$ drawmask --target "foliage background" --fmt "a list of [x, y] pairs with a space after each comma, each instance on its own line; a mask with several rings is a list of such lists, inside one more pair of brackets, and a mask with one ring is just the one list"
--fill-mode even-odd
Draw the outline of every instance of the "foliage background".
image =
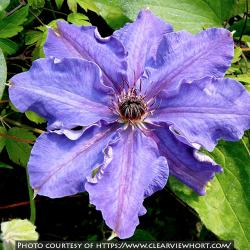
[[[19, 113], [10, 102], [8, 96], [8, 79], [17, 73], [28, 70], [35, 59], [44, 56], [42, 48], [46, 38], [48, 27], [56, 27], [56, 20], [63, 19], [78, 25], [96, 25], [103, 36], [107, 36], [127, 22], [133, 20], [141, 8], [149, 8], [157, 15], [174, 25], [175, 30], [186, 30], [196, 33], [207, 27], [224, 27], [233, 32], [235, 43], [235, 56], [226, 76], [239, 80], [250, 92], [250, 21], [248, 9], [250, 5], [249, 0], [137, 0], [27, 0], [0, 0], [0, 132], [0, 222], [9, 220], [13, 218], [29, 218], [37, 227], [41, 240], [104, 240], [110, 235], [110, 231], [103, 222], [100, 213], [88, 204], [88, 197], [86, 193], [59, 199], [51, 199], [39, 196], [33, 201], [33, 192], [29, 186], [26, 171], [26, 167], [30, 152], [35, 140], [45, 128], [45, 120], [31, 112]], [[214, 240], [219, 239], [234, 240], [236, 249], [250, 249], [250, 131], [246, 131], [244, 138], [238, 142], [221, 142], [211, 154], [216, 161], [224, 167], [224, 173], [218, 174], [208, 187], [206, 196], [200, 197], [175, 179], [171, 177], [166, 188], [144, 201], [149, 212], [140, 219], [141, 223], [131, 240]]]

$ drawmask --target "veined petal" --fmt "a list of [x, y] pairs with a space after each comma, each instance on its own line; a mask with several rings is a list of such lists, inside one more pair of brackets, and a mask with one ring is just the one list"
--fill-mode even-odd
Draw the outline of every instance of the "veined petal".
[[112, 155], [112, 161], [107, 165], [102, 167], [96, 177], [85, 184], [85, 188], [89, 193], [91, 203], [95, 205], [97, 209], [102, 211], [103, 217], [107, 225], [115, 231], [119, 238], [127, 238], [133, 235], [135, 229], [139, 222], [138, 216], [146, 213], [145, 209], [142, 205], [145, 196], [147, 196], [158, 190], [163, 188], [166, 183], [168, 175], [168, 168], [166, 159], [160, 156], [158, 152], [157, 146], [151, 138], [147, 137], [137, 130], [131, 130], [130, 128], [125, 131], [121, 132], [121, 138], [115, 144], [111, 145]]
[[26, 72], [18, 74], [11, 79], [11, 85], [9, 89], [10, 98], [13, 104], [22, 112], [28, 110], [32, 110], [48, 120], [48, 124], [58, 124], [59, 128], [69, 129], [78, 126], [88, 126], [102, 119], [108, 121], [114, 121], [115, 119], [108, 106], [110, 101], [110, 94], [114, 93], [111, 88], [104, 86], [101, 80], [101, 71], [95, 64], [81, 59], [71, 58], [66, 58], [61, 60], [55, 59], [40, 59], [34, 62], [30, 70]]
[[117, 124], [110, 124], [100, 123], [99, 126], [93, 126], [87, 129], [81, 137], [77, 140], [72, 141], [65, 136], [54, 133], [44, 133], [38, 138], [32, 150], [30, 159], [28, 165], [28, 170], [30, 178], [30, 182], [33, 189], [37, 191], [38, 194], [47, 196], [53, 198], [62, 197], [84, 191], [84, 185], [86, 181], [86, 176], [91, 175], [92, 169], [103, 163], [104, 159], [103, 151], [105, 148], [116, 136], [115, 131], [117, 128]]
[[137, 81], [143, 73], [145, 65], [147, 58], [156, 56], [157, 49], [164, 34], [173, 31], [171, 24], [167, 24], [159, 18], [153, 15], [151, 11], [147, 10], [142, 10], [138, 15], [137, 19], [132, 23], [128, 23], [122, 28], [114, 32], [113, 36], [119, 39], [125, 47], [128, 52], [128, 81], [131, 85]]
[[61, 21], [57, 22], [57, 29], [54, 31], [50, 28], [46, 42], [44, 46], [44, 51], [47, 58], [52, 56], [61, 59], [61, 58], [70, 57], [82, 58], [96, 63], [101, 69], [103, 73], [102, 76], [105, 84], [114, 88], [124, 80], [126, 80], [126, 74], [127, 66], [126, 59], [127, 55], [123, 46], [119, 40], [112, 36], [103, 39], [98, 32], [97, 28], [92, 26], [77, 26], [73, 24], [69, 24], [65, 22]]
[[166, 157], [168, 162], [170, 175], [173, 175], [185, 184], [190, 187], [200, 195], [204, 195], [206, 190], [205, 189], [208, 182], [213, 178], [215, 173], [222, 171], [221, 167], [215, 164], [212, 159], [202, 153], [198, 153], [196, 149], [183, 143], [176, 138], [169, 129], [167, 124], [161, 123], [161, 126], [150, 126], [151, 130], [152, 128], [151, 135], [153, 139], [154, 139], [158, 146], [161, 154]]
[[157, 61], [150, 60], [146, 68], [147, 76], [148, 79], [143, 82], [144, 87], [148, 93], [148, 97], [151, 97], [163, 90], [169, 91], [169, 89], [177, 87], [180, 81], [184, 79], [188, 81], [196, 80], [207, 76], [222, 77], [224, 76], [225, 72], [230, 65], [234, 52], [234, 43], [231, 34], [228, 30], [221, 28], [210, 28], [192, 37], [185, 32], [169, 33], [165, 35], [157, 53]]
[[154, 55], [148, 59], [146, 66], [152, 67], [154, 68], [158, 68], [162, 66], [166, 63], [166, 55], [169, 54], [174, 53], [178, 53], [178, 48], [179, 48], [189, 41], [190, 41], [196, 37], [192, 34], [188, 32], [183, 30], [183, 31], [172, 32], [165, 35], [162, 38]]
[[232, 141], [239, 140], [242, 136], [245, 130], [250, 128], [250, 95], [240, 83], [232, 79], [219, 79], [206, 77], [188, 84], [185, 80], [180, 84], [179, 89], [175, 92], [163, 93], [158, 97], [161, 102], [160, 107], [150, 119], [155, 122], [164, 121], [172, 125], [173, 129], [176, 129], [177, 133], [185, 136], [192, 143], [196, 143], [200, 144], [209, 151], [212, 151], [219, 139], [223, 139]]

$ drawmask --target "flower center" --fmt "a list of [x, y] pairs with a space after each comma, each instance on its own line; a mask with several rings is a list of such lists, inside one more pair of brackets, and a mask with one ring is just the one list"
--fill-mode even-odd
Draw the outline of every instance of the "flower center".
[[119, 97], [118, 98], [118, 102], [117, 104], [118, 108], [118, 112], [122, 120], [126, 122], [137, 123], [143, 121], [147, 114], [148, 107], [147, 104], [144, 99], [145, 98], [142, 94], [137, 94], [137, 90], [134, 88], [130, 89], [128, 89], [128, 91], [123, 90]]
[[127, 120], [141, 120], [142, 116], [146, 113], [146, 107], [142, 100], [139, 100], [141, 99], [135, 97], [131, 97], [123, 101], [119, 104], [119, 109], [121, 116]]

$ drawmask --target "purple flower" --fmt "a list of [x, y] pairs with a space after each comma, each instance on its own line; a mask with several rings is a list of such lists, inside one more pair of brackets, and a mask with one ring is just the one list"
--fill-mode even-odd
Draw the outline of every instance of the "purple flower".
[[38, 194], [56, 198], [88, 190], [91, 202], [101, 212], [107, 224], [121, 239], [132, 236], [139, 221], [138, 217], [146, 213], [143, 203], [144, 199], [165, 186], [169, 174], [176, 177], [199, 194], [204, 195], [207, 182], [213, 178], [215, 172], [220, 172], [221, 168], [208, 157], [198, 152], [199, 147], [212, 151], [219, 139], [235, 141], [242, 137], [244, 130], [250, 128], [250, 97], [241, 84], [234, 80], [222, 78], [230, 64], [233, 54], [233, 41], [229, 31], [221, 28], [211, 28], [194, 35], [184, 31], [173, 32], [171, 25], [165, 23], [146, 9], [139, 13], [136, 21], [126, 25], [108, 38], [101, 38], [95, 27], [80, 27], [59, 21], [57, 30], [50, 29], [44, 49], [47, 58], [35, 61], [29, 71], [12, 77], [9, 91], [11, 100], [20, 111], [33, 110], [48, 120], [48, 131], [40, 136], [33, 148], [28, 166], [31, 184]]

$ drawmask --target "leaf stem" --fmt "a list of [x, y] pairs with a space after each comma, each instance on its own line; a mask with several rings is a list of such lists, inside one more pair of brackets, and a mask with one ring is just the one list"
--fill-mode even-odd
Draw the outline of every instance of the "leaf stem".
[[67, 16], [67, 14], [62, 12], [51, 9], [44, 7], [43, 9], [45, 10], [59, 14]]
[[[2, 210], [14, 208], [25, 206], [29, 205], [30, 203], [30, 201], [21, 201], [23, 202], [13, 203], [15, 204], [10, 204], [2, 206], [0, 206], [0, 210]], [[78, 198], [82, 196], [79, 194], [74, 195], [65, 197], [63, 198], [67, 199]], [[42, 201], [38, 199], [37, 201], [36, 199], [36, 203], [38, 203]]]
[[15, 136], [3, 133], [0, 133], [0, 137], [4, 137], [9, 139], [14, 140], [18, 142], [26, 143], [30, 144], [34, 144], [34, 142], [32, 140], [20, 138]]
[[250, 156], [250, 152], [246, 144], [242, 138], [241, 141], [245, 148], [249, 156]]
[[8, 16], [12, 14], [23, 6], [27, 5], [26, 4], [24, 1], [21, 1], [19, 5], [10, 11], [11, 12], [6, 13], [6, 16]]
[[9, 100], [0, 100], [0, 104], [10, 103], [9, 102]]
[[29, 12], [40, 22], [42, 26], [46, 26], [40, 18], [32, 11], [31, 10], [29, 7]]
[[[245, 65], [246, 73], [248, 70], [248, 61], [245, 55], [244, 54], [243, 50], [242, 52], [242, 57], [244, 61]], [[242, 72], [242, 69], [241, 70]]]
[[27, 60], [29, 60], [33, 58], [31, 57], [27, 57], [22, 54], [14, 57], [10, 57], [6, 59], [10, 61], [13, 60], [24, 60], [22, 61]]
[[29, 196], [30, 204], [30, 221], [34, 224], [35, 224], [36, 216], [36, 209], [34, 197], [34, 193], [29, 183], [29, 177], [28, 172], [26, 167], [26, 169], [27, 183]]
[[250, 48], [241, 48], [242, 51], [250, 51]]
[[18, 122], [10, 119], [8, 118], [3, 118], [4, 121], [8, 123], [18, 127], [22, 127], [34, 132], [34, 133], [41, 134], [45, 131], [35, 128], [32, 127]]

